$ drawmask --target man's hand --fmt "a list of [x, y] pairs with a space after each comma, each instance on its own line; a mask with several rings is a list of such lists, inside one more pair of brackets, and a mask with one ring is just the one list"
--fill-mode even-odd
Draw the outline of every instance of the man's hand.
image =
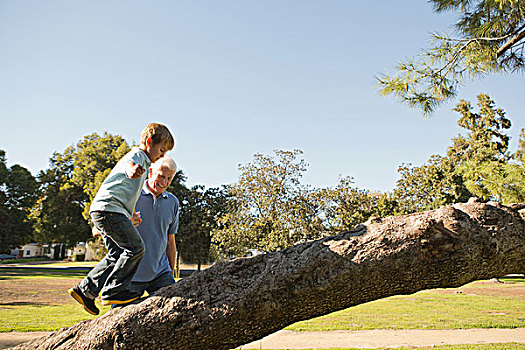
[[140, 210], [139, 212], [134, 211], [132, 217], [130, 219], [132, 223], [135, 227], [138, 227], [142, 221], [140, 214]]
[[132, 163], [134, 162], [129, 162], [127, 167], [125, 171], [127, 177], [131, 178], [132, 179], [136, 179], [140, 177], [144, 174], [145, 170], [145, 169], [138, 164]]

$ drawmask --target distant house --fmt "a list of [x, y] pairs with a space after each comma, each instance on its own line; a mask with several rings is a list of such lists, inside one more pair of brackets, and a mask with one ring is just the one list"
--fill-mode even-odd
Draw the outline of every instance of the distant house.
[[79, 257], [83, 257], [82, 260], [89, 261], [94, 260], [95, 254], [91, 248], [84, 242], [78, 242], [76, 246], [72, 249], [68, 249], [67, 251], [67, 255], [70, 260], [79, 260]]
[[30, 243], [24, 245], [17, 249], [11, 250], [11, 253], [19, 258], [47, 257], [53, 260], [61, 260], [65, 258], [66, 248], [65, 244], [61, 243], [41, 244], [43, 243]]
[[43, 255], [43, 248], [42, 244], [36, 243], [32, 243], [24, 245], [19, 249], [18, 259], [19, 258], [25, 258], [42, 257]]
[[52, 244], [47, 244], [43, 245], [43, 255], [53, 260], [62, 260], [65, 258], [66, 254], [66, 249], [65, 244], [61, 243], [50, 243]]

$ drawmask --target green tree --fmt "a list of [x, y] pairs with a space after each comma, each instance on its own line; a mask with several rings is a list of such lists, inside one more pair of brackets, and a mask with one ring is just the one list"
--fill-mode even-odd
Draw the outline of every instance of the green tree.
[[87, 241], [91, 236], [91, 231], [88, 224], [90, 204], [102, 182], [121, 157], [129, 151], [129, 147], [124, 139], [120, 136], [115, 136], [106, 132], [101, 136], [95, 133], [86, 136], [75, 145], [69, 147], [62, 153], [55, 152], [50, 159], [50, 167], [38, 175], [42, 195], [33, 211], [33, 216], [36, 220], [35, 230], [40, 240], [47, 242], [59, 242], [74, 244], [79, 241]]
[[378, 196], [377, 203], [376, 215], [380, 217], [394, 216], [404, 214], [400, 208], [400, 204], [398, 200], [393, 193], [387, 192], [385, 193], [377, 193], [376, 195]]
[[185, 262], [197, 264], [199, 270], [201, 265], [215, 258], [210, 255], [211, 239], [211, 232], [220, 227], [219, 218], [224, 214], [226, 207], [227, 195], [224, 188], [211, 188], [207, 189], [201, 185], [197, 185], [188, 190], [188, 194], [185, 199], [182, 208], [177, 246], [180, 251], [180, 256]]
[[304, 186], [300, 192], [295, 197], [293, 209], [294, 211], [292, 217], [295, 236], [299, 238], [298, 242], [302, 242], [318, 238], [329, 234], [329, 227], [326, 222], [324, 208], [322, 198], [320, 198], [320, 189], [313, 189], [308, 186]]
[[219, 228], [219, 219], [226, 211], [226, 204], [227, 200], [225, 188], [206, 188], [201, 185], [193, 186], [191, 189], [186, 187], [186, 177], [181, 169], [176, 172], [176, 173], [168, 190], [178, 198], [180, 204], [179, 219], [179, 228], [176, 235], [177, 255], [180, 258], [186, 263], [197, 264], [200, 269], [201, 264], [211, 261], [214, 257], [210, 255], [211, 237], [211, 232], [215, 229]]
[[95, 133], [86, 136], [74, 146], [69, 147], [63, 154], [69, 159], [73, 166], [71, 172], [69, 186], [79, 186], [86, 196], [85, 203], [82, 203], [84, 218], [89, 219], [89, 207], [100, 186], [110, 172], [116, 164], [130, 149], [126, 141], [120, 135], [112, 135], [106, 132], [101, 136]]
[[525, 2], [521, 0], [429, 0], [437, 13], [452, 11], [459, 15], [455, 27], [458, 37], [454, 38], [446, 34], [433, 34], [430, 43], [430, 48], [426, 49], [417, 57], [399, 63], [392, 75], [385, 74], [378, 78], [380, 92], [385, 95], [392, 95], [412, 107], [418, 107], [426, 114], [431, 113], [442, 101], [455, 97], [458, 89], [465, 80], [483, 76], [490, 73], [523, 71], [525, 64], [524, 48], [525, 42]]
[[467, 160], [477, 165], [487, 161], [493, 161], [503, 163], [508, 161], [510, 157], [508, 153], [509, 136], [504, 132], [511, 127], [511, 121], [505, 116], [505, 112], [500, 108], [496, 108], [493, 100], [486, 94], [481, 94], [477, 96], [479, 109], [478, 113], [472, 111], [472, 107], [470, 102], [463, 100], [453, 109], [461, 115], [458, 121], [458, 125], [469, 132], [466, 137], [461, 135], [453, 139], [453, 145], [448, 149], [447, 154], [453, 161], [459, 164]]
[[445, 157], [438, 155], [433, 155], [426, 164], [419, 167], [414, 167], [410, 164], [403, 164], [399, 167], [398, 171], [401, 176], [397, 183], [394, 194], [399, 204], [399, 211], [404, 214], [426, 210], [436, 209], [444, 205], [456, 202], [465, 202], [472, 195], [464, 185], [464, 179], [456, 170], [455, 164]]
[[354, 186], [353, 178], [349, 177], [342, 177], [336, 186], [332, 188], [321, 189], [318, 194], [322, 201], [322, 205], [326, 226], [332, 231], [343, 231], [352, 229], [358, 224], [365, 222], [372, 216], [384, 217], [398, 214], [398, 204], [395, 198], [391, 194], [371, 191], [360, 189]]
[[9, 248], [13, 248], [29, 242], [33, 237], [32, 221], [29, 217], [29, 213], [37, 198], [37, 184], [36, 180], [30, 172], [25, 168], [19, 165], [14, 165], [7, 169], [6, 162], [5, 151], [0, 150], [0, 252], [9, 252]]
[[469, 168], [467, 162], [466, 169], [462, 172], [466, 178], [466, 186], [477, 196], [486, 200], [494, 200], [506, 204], [519, 202], [520, 203], [525, 202], [525, 167], [516, 164], [487, 161], [474, 168]]
[[229, 202], [229, 210], [221, 218], [222, 228], [213, 232], [213, 241], [220, 253], [224, 256], [244, 254], [248, 248], [264, 251], [276, 251], [300, 242], [320, 237], [320, 231], [315, 229], [322, 221], [318, 216], [319, 210], [315, 208], [316, 203], [308, 188], [299, 181], [306, 170], [306, 163], [300, 157], [303, 151], [297, 150], [291, 151], [275, 150], [275, 157], [256, 154], [252, 162], [239, 167], [241, 174], [238, 182], [228, 188], [228, 195], [232, 197]]
[[339, 231], [349, 230], [358, 224], [366, 221], [375, 211], [373, 198], [370, 196], [368, 191], [359, 189], [353, 185], [353, 178], [349, 177], [342, 177], [334, 188], [328, 188], [320, 190], [320, 196], [322, 197], [325, 217], [329, 226], [332, 230]]
[[[470, 102], [462, 100], [453, 110], [461, 114], [457, 124], [467, 131], [466, 135], [459, 135], [452, 140], [452, 145], [448, 147], [446, 156], [433, 155], [427, 163], [420, 167], [412, 167], [408, 165], [403, 165], [398, 169], [401, 176], [394, 192], [399, 199], [404, 212], [410, 212], [434, 209], [446, 204], [466, 201], [470, 196], [475, 195], [486, 200], [493, 199], [505, 203], [524, 200], [525, 184], [523, 164], [510, 163], [513, 157], [509, 152], [509, 137], [505, 131], [510, 128], [511, 123], [501, 108], [496, 108], [492, 99], [487, 95], [481, 93], [478, 97], [479, 112], [474, 112]], [[515, 153], [514, 158], [521, 159], [521, 148]]]
[[509, 198], [505, 198], [505, 202], [519, 202], [521, 203], [525, 202], [525, 129], [521, 129], [521, 131], [518, 142], [519, 144], [518, 148], [512, 156], [513, 161], [508, 163], [506, 167], [506, 172], [504, 178], [505, 182], [503, 186], [503, 190], [510, 189], [513, 194]]
[[517, 161], [519, 165], [524, 166], [525, 166], [525, 129], [521, 129], [521, 131], [518, 142], [519, 142], [519, 145], [517, 150], [513, 156], [513, 158]]
[[511, 126], [511, 122], [505, 115], [503, 109], [495, 107], [494, 102], [488, 95], [480, 94], [478, 98], [479, 113], [473, 112], [470, 102], [462, 100], [454, 110], [461, 114], [458, 124], [469, 132], [467, 137], [458, 136], [447, 152], [448, 157], [458, 165], [458, 172], [464, 179], [464, 183], [468, 190], [479, 197], [487, 200], [492, 199], [506, 203], [515, 200], [522, 201], [523, 183], [524, 179], [510, 162], [512, 156], [508, 151], [510, 137], [505, 133]]
[[5, 185], [7, 181], [8, 171], [6, 164], [5, 150], [0, 150], [0, 253], [8, 253], [10, 244], [9, 241], [9, 235], [10, 231], [8, 227], [7, 222], [9, 218], [9, 211], [7, 205], [7, 198]]
[[70, 161], [65, 160], [61, 154], [55, 153], [50, 159], [50, 167], [46, 170], [39, 173], [37, 177], [40, 187], [39, 191], [41, 195], [32, 211], [32, 216], [35, 221], [35, 234], [38, 241], [50, 243], [57, 242], [73, 245], [77, 242], [82, 241], [86, 241], [91, 235], [91, 231], [87, 222], [82, 215], [83, 208], [83, 204], [86, 200], [86, 196], [81, 187], [71, 184], [70, 180], [73, 167]]

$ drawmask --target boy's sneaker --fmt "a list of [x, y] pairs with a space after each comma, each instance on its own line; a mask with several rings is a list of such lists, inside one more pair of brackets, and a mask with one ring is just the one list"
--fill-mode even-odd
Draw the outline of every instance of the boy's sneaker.
[[87, 297], [83, 294], [77, 284], [75, 286], [68, 290], [69, 294], [79, 303], [83, 306], [85, 310], [91, 314], [95, 315], [99, 315], [99, 310], [96, 306], [94, 302], [94, 299], [91, 299]]
[[147, 299], [147, 295], [146, 297], [141, 297], [132, 301], [132, 302], [125, 304], [113, 304], [111, 305], [111, 309], [117, 308], [121, 308], [126, 306], [134, 304], [138, 304]]
[[103, 296], [101, 301], [102, 305], [118, 305], [127, 304], [141, 297], [142, 295], [141, 293], [128, 291], [122, 291], [110, 297], [105, 297]]

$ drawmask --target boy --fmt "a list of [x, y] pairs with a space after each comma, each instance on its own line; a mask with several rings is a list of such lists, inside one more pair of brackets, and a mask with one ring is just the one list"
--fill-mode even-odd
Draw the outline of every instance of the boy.
[[159, 159], [174, 146], [174, 139], [167, 127], [157, 123], [151, 123], [142, 131], [140, 147], [134, 147], [116, 165], [100, 187], [90, 207], [90, 214], [94, 227], [102, 234], [108, 253], [89, 273], [83, 280], [68, 291], [74, 299], [82, 305], [87, 312], [96, 315], [100, 312], [93, 301], [101, 292], [101, 301], [103, 305], [126, 304], [141, 297], [137, 292], [130, 291], [129, 286], [144, 253], [144, 244], [137, 230], [129, 219], [132, 215], [137, 201], [147, 177], [146, 169], [149, 169], [151, 163]]

